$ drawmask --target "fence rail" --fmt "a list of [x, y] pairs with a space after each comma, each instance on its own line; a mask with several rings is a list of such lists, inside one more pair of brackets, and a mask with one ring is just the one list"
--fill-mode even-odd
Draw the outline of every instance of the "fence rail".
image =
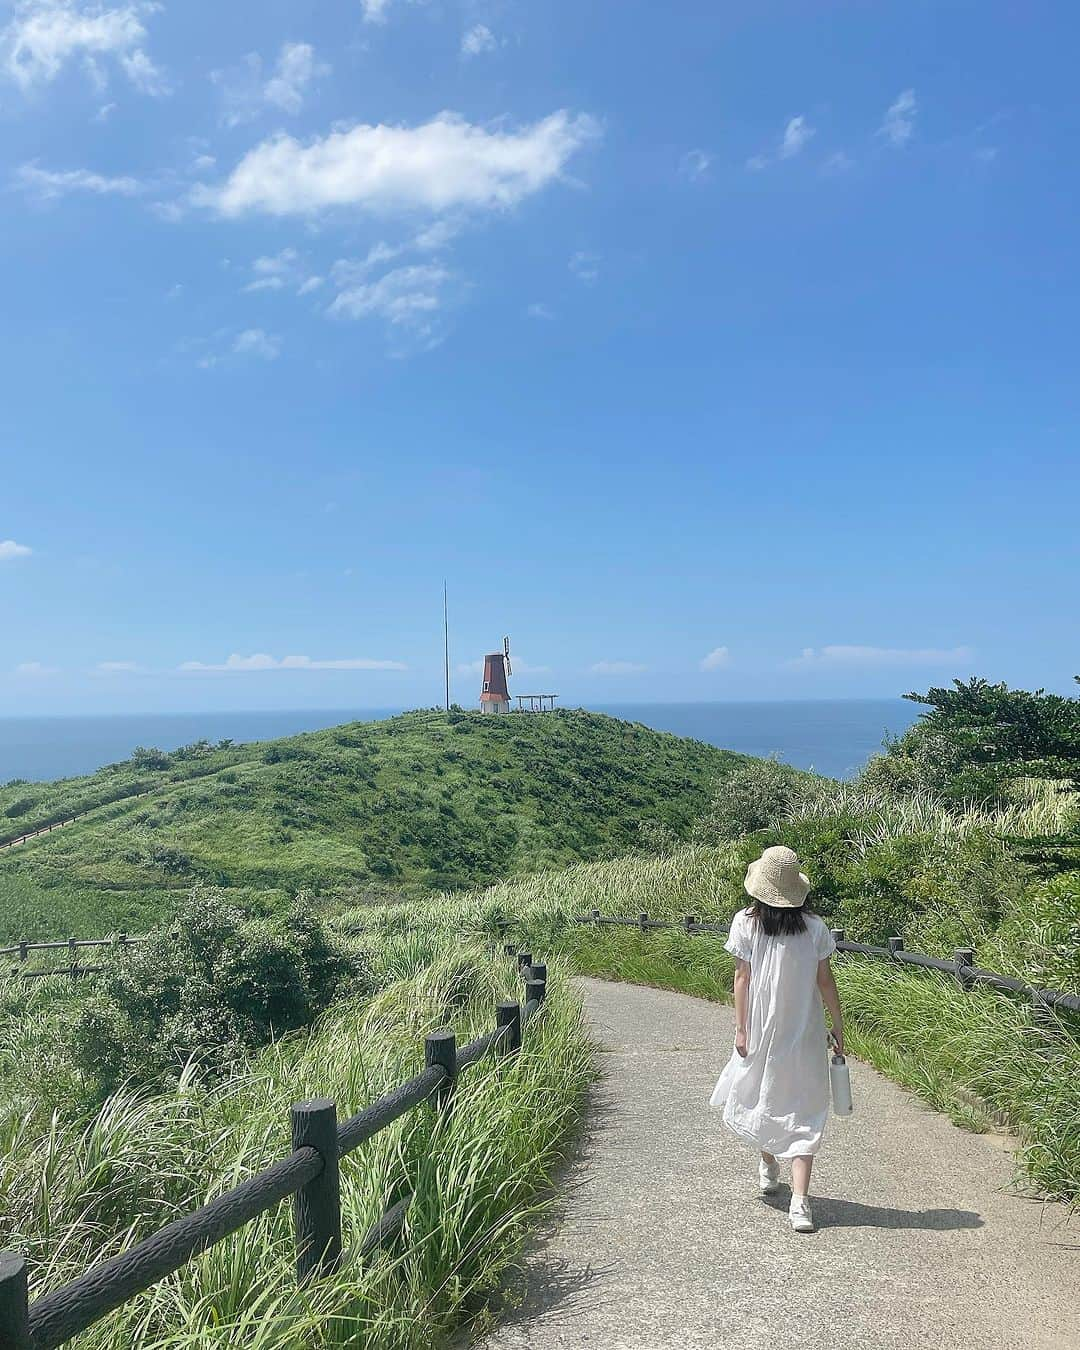
[[[293, 1151], [243, 1183], [91, 1269], [74, 1281], [29, 1303], [26, 1258], [17, 1253], [0, 1253], [0, 1345], [5, 1350], [53, 1350], [254, 1219], [292, 1196], [297, 1279], [301, 1283], [332, 1274], [343, 1262], [338, 1161], [413, 1108], [433, 1098], [438, 1111], [446, 1108], [457, 1075], [490, 1051], [509, 1056], [521, 1047], [521, 1029], [541, 1008], [546, 995], [546, 967], [507, 944], [505, 954], [515, 956], [524, 984], [524, 1001], [496, 1004], [496, 1028], [458, 1051], [453, 1031], [439, 1030], [425, 1037], [425, 1069], [339, 1125], [334, 1101], [320, 1098], [292, 1105], [290, 1116]], [[362, 1237], [354, 1253], [358, 1260], [391, 1242], [403, 1228], [411, 1196], [400, 1197]]]
[[[974, 949], [956, 948], [951, 960], [906, 950], [902, 937], [890, 937], [885, 948], [847, 940], [843, 929], [831, 929], [838, 951], [885, 959], [902, 964], [908, 964], [953, 975], [966, 988], [982, 985], [1028, 998], [1039, 1008], [1059, 1008], [1072, 1012], [1080, 1012], [1080, 996], [1034, 987], [1020, 980], [974, 967]], [[680, 921], [653, 919], [645, 912], [634, 918], [607, 916], [594, 909], [590, 915], [573, 916], [573, 922], [578, 925], [632, 927], [644, 932], [662, 929], [677, 929], [689, 934], [699, 933], [728, 934], [729, 925], [699, 921], [697, 916], [687, 915]]]

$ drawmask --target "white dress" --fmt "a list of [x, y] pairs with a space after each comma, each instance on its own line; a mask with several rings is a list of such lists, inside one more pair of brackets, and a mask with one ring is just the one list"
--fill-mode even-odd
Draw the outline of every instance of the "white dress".
[[748, 1052], [745, 1058], [734, 1051], [713, 1092], [710, 1105], [722, 1109], [724, 1123], [742, 1140], [781, 1159], [817, 1153], [826, 1122], [829, 1095], [826, 1032], [823, 1007], [816, 981], [818, 962], [834, 953], [836, 945], [828, 927], [817, 915], [807, 914], [804, 933], [768, 936], [745, 909], [734, 916], [725, 948], [735, 956], [750, 963]]

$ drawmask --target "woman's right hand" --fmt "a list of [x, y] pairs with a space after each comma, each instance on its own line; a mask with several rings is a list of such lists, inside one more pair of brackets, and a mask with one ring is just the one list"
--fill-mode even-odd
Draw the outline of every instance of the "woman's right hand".
[[734, 1046], [737, 1054], [741, 1057], [745, 1058], [748, 1053], [748, 1033], [744, 1030], [736, 1030]]
[[834, 1052], [842, 1057], [845, 1056], [843, 1029], [834, 1027], [830, 1031]]

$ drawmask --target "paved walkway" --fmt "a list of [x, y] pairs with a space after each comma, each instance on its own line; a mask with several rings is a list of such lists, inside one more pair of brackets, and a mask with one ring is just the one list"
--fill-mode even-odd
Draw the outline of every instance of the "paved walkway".
[[816, 1235], [794, 1235], [787, 1224], [788, 1182], [772, 1202], [758, 1198], [753, 1155], [725, 1132], [706, 1100], [733, 1039], [731, 1008], [667, 992], [589, 980], [582, 982], [588, 1015], [601, 1048], [601, 1070], [587, 1135], [564, 1181], [562, 1212], [525, 1258], [522, 1277], [499, 1329], [482, 1343], [487, 1350], [553, 1350], [558, 1347], [646, 1350], [712, 1348], [725, 1350], [1074, 1350], [1080, 1346], [1080, 1217], [1069, 1224], [1063, 1209], [1010, 1195], [1011, 1158], [1001, 1142], [962, 1131], [865, 1065], [852, 1064], [856, 1115], [831, 1122], [814, 1175]]

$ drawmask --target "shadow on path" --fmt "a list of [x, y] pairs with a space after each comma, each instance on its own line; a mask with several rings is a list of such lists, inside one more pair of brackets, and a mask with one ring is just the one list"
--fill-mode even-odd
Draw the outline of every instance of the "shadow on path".
[[[815, 1222], [819, 1228], [850, 1228], [867, 1227], [891, 1229], [908, 1229], [944, 1231], [982, 1228], [985, 1220], [975, 1211], [952, 1209], [905, 1210], [900, 1208], [867, 1205], [853, 1201], [812, 1194], [811, 1200]], [[790, 1189], [784, 1185], [776, 1195], [762, 1198], [772, 1208], [786, 1212], [790, 1202]]]

